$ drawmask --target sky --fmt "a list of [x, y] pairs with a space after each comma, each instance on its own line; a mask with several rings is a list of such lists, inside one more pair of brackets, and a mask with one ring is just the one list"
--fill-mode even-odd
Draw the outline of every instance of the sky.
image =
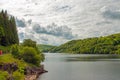
[[120, 32], [120, 0], [0, 0], [0, 10], [5, 9], [3, 10], [7, 10], [9, 14], [14, 16], [16, 17], [16, 21], [19, 37], [21, 43], [24, 39], [26, 39], [30, 38], [31, 39], [37, 41], [37, 43], [42, 44], [56, 45], [60, 45], [68, 41], [76, 39], [81, 39], [85, 38], [94, 37], [104, 36]]

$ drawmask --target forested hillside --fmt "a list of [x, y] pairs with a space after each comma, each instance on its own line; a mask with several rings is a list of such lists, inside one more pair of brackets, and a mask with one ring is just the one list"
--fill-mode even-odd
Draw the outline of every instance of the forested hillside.
[[73, 40], [64, 44], [62, 44], [62, 45], [51, 50], [50, 51], [50, 52], [54, 52], [67, 53], [82, 54], [82, 53], [87, 54], [120, 54], [120, 33], [116, 34], [114, 34], [109, 36], [101, 37], [97, 38], [99, 37], [91, 38], [89, 38], [81, 40]]
[[49, 50], [56, 47], [56, 46], [49, 45], [39, 44], [37, 46], [40, 51], [43, 52], [49, 52]]
[[16, 27], [15, 18], [13, 16], [9, 16], [7, 13], [7, 11], [3, 11], [3, 9], [0, 13], [0, 45], [5, 46], [7, 46], [13, 44], [18, 44], [19, 42], [17, 31]]

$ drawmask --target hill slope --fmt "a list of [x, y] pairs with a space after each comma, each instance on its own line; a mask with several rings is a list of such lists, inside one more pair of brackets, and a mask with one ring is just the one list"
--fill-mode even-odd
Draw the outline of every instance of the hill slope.
[[54, 52], [65, 53], [73, 53], [78, 54], [82, 53], [87, 54], [120, 54], [120, 33], [116, 34], [114, 34], [109, 36], [101, 37], [97, 38], [99, 37], [91, 38], [89, 38], [81, 40], [73, 40], [61, 45], [50, 50], [50, 52]]
[[39, 44], [37, 46], [40, 51], [45, 52], [49, 52], [49, 50], [56, 47], [56, 46], [49, 45]]

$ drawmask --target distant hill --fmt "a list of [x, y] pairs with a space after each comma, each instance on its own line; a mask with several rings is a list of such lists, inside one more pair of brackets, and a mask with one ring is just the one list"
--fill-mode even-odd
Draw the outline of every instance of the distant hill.
[[38, 44], [37, 46], [40, 51], [45, 52], [49, 52], [49, 50], [56, 47], [57, 46], [48, 45], [42, 44]]
[[115, 34], [103, 37], [98, 37], [83, 39], [77, 40], [73, 40], [61, 45], [50, 50], [50, 52], [66, 53], [81, 54], [120, 54], [120, 33], [116, 34]]

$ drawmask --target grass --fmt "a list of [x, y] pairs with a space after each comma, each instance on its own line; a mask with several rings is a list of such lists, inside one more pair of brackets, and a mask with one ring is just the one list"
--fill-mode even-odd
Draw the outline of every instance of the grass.
[[19, 64], [18, 65], [18, 67], [25, 67], [29, 65], [29, 64], [23, 61], [24, 60], [19, 60], [13, 57], [12, 54], [8, 53], [10, 54], [5, 54], [0, 56], [0, 64], [15, 63]]
[[4, 71], [0, 71], [0, 80], [6, 80], [7, 79], [9, 75], [8, 72]]
[[[14, 74], [11, 76], [13, 76], [15, 80], [24, 80], [25, 77], [24, 72], [25, 71], [21, 70], [28, 66], [31, 65], [27, 63], [22, 60], [17, 59], [12, 56], [12, 54], [8, 53], [10, 54], [4, 54], [0, 56], [0, 64], [5, 64], [12, 63], [16, 63], [18, 66], [18, 70], [12, 73]], [[7, 80], [7, 79], [9, 76], [8, 72], [4, 71], [0, 71], [0, 80]], [[23, 72], [22, 73], [22, 71], [23, 71]]]

